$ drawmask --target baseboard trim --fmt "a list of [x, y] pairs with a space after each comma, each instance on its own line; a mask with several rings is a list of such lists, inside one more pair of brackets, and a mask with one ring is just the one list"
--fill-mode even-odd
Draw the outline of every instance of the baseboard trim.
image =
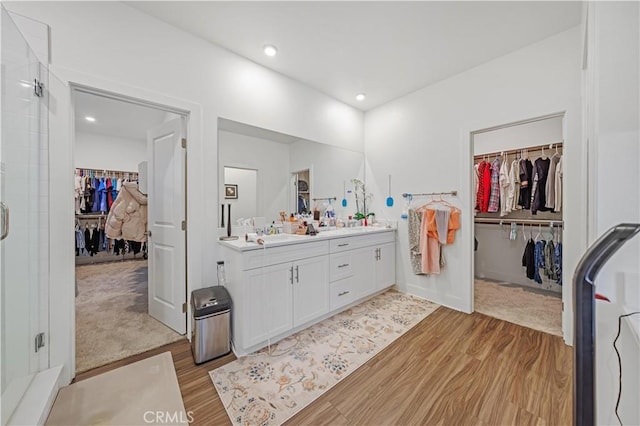
[[44, 425], [54, 402], [61, 385], [63, 366], [58, 366], [37, 373], [13, 414], [9, 420], [8, 425]]

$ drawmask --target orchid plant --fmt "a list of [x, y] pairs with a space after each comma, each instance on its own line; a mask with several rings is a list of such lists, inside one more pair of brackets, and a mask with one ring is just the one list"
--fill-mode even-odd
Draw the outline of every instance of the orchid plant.
[[[374, 215], [374, 213], [367, 213], [367, 202], [370, 201], [373, 195], [372, 193], [367, 193], [366, 190], [365, 183], [358, 179], [351, 179], [351, 181], [354, 185], [354, 191], [356, 207], [357, 211], [353, 218], [357, 220], [363, 219], [366, 217]], [[362, 210], [359, 208], [362, 203]]]

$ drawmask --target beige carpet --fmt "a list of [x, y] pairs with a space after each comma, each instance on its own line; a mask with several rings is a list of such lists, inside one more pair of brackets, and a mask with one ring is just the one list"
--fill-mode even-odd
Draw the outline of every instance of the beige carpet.
[[211, 378], [232, 422], [239, 425], [274, 425], [281, 424], [339, 382], [427, 316], [437, 309], [438, 305], [422, 299], [391, 290], [384, 293], [282, 340], [258, 352], [239, 359], [210, 372]]
[[166, 352], [159, 355], [148, 358], [64, 387], [60, 390], [47, 420], [46, 425], [143, 425], [147, 424], [182, 425], [188, 424], [190, 417], [184, 407], [171, 353]]
[[527, 291], [520, 287], [507, 286], [475, 278], [474, 303], [475, 311], [493, 317], [554, 335], [562, 336], [562, 298]]
[[76, 372], [80, 373], [102, 365], [185, 338], [148, 315], [147, 276], [147, 260], [133, 260], [106, 264], [76, 266], [76, 278], [78, 289], [76, 300]]

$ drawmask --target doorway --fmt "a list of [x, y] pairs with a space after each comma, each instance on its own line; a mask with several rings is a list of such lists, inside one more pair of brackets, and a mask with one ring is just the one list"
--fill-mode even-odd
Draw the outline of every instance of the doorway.
[[[186, 232], [183, 228], [186, 202], [185, 174], [186, 164], [182, 141], [187, 117], [179, 111], [83, 87], [74, 87], [72, 92], [74, 111], [74, 189], [76, 218], [74, 231], [76, 247], [76, 374], [183, 338], [186, 331], [186, 261], [185, 250]], [[158, 229], [158, 221], [163, 223], [162, 229]]]
[[562, 266], [563, 232], [564, 227], [562, 199], [564, 127], [564, 113], [559, 113], [472, 132], [473, 168], [472, 206], [474, 206], [474, 259], [473, 263], [474, 289], [474, 310], [487, 315], [562, 337], [562, 298], [564, 293]]

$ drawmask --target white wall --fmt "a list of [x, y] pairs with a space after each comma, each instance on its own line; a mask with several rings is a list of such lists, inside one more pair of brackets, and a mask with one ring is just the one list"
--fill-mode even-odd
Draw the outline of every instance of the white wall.
[[[189, 111], [187, 160], [188, 164], [187, 249], [188, 290], [212, 284], [210, 277], [215, 277], [215, 261], [218, 257], [217, 231], [210, 223], [219, 223], [219, 200], [210, 188], [218, 188], [218, 173], [210, 173], [217, 166], [217, 117], [222, 117], [320, 142], [362, 150], [363, 142], [363, 113], [283, 75], [269, 70], [163, 23], [120, 2], [3, 2], [6, 8], [50, 25], [51, 39], [51, 96], [55, 104], [52, 110], [51, 137], [57, 152], [52, 157], [52, 176], [51, 197], [57, 203], [51, 212], [51, 223], [60, 224], [61, 232], [51, 232], [57, 244], [72, 247], [72, 235], [66, 236], [62, 230], [64, 222], [73, 227], [73, 204], [71, 200], [73, 153], [72, 109], [69, 97], [69, 82], [112, 91]], [[66, 379], [71, 379], [73, 366], [73, 251], [58, 250], [52, 257], [52, 308], [51, 318], [52, 338], [51, 365], [64, 364]]]
[[[221, 168], [220, 173], [224, 172], [224, 166], [256, 170], [258, 179], [256, 209], [257, 214], [266, 218], [269, 223], [279, 218], [279, 211], [286, 211], [288, 207], [289, 155], [289, 145], [265, 139], [224, 131], [219, 131], [219, 155], [221, 159]], [[220, 193], [220, 203], [229, 203], [233, 200], [225, 200], [221, 185]], [[236, 214], [232, 211], [233, 218], [243, 217]]]
[[87, 168], [99, 170], [105, 169], [109, 170], [137, 172], [139, 163], [147, 160], [147, 147], [146, 140], [132, 140], [91, 133], [77, 132], [75, 135], [74, 158], [75, 168]]
[[[589, 6], [588, 35], [588, 62], [587, 77], [594, 85], [587, 87], [586, 95], [589, 106], [587, 116], [589, 135], [594, 151], [592, 166], [594, 179], [593, 198], [589, 212], [593, 219], [590, 240], [594, 239], [616, 224], [624, 222], [640, 223], [640, 158], [639, 107], [640, 79], [639, 6], [637, 2], [591, 2]], [[640, 236], [636, 236], [614, 255], [596, 278], [596, 291], [610, 298], [613, 303], [596, 302], [596, 342], [597, 424], [618, 424], [614, 411], [618, 388], [618, 364], [612, 345], [618, 326], [618, 315], [640, 310], [640, 265]], [[640, 322], [637, 315], [633, 321], [636, 325], [635, 333], [629, 326], [632, 322], [624, 319], [619, 343], [623, 368], [623, 389], [619, 413], [623, 424], [640, 424], [640, 406], [638, 402], [640, 379], [638, 372]]]
[[[472, 309], [472, 276], [471, 265], [473, 253], [471, 170], [472, 153], [468, 135], [472, 131], [566, 110], [564, 144], [566, 157], [565, 172], [565, 216], [571, 225], [565, 228], [564, 267], [567, 287], [578, 257], [585, 245], [585, 202], [582, 172], [584, 162], [582, 148], [580, 118], [580, 33], [577, 27], [413, 93], [366, 113], [365, 122], [365, 149], [367, 161], [367, 180], [374, 193], [374, 210], [383, 210], [388, 174], [393, 174], [393, 194], [397, 201], [401, 192], [422, 192], [458, 190], [460, 195], [451, 201], [463, 208], [462, 227], [457, 233], [455, 243], [444, 248], [447, 264], [441, 275], [419, 276], [412, 274], [409, 258], [406, 221], [399, 222], [397, 260], [397, 281], [400, 288], [433, 301], [467, 312]], [[565, 338], [571, 342], [570, 287], [563, 299], [565, 306]], [[390, 213], [399, 219], [403, 202], [396, 202]]]
[[563, 137], [563, 117], [552, 117], [544, 120], [536, 121], [474, 134], [473, 149], [475, 155], [524, 148], [531, 146], [561, 142]]
[[237, 185], [236, 199], [224, 199], [224, 203], [232, 205], [231, 220], [233, 226], [238, 218], [242, 218], [246, 219], [258, 216], [257, 211], [257, 188], [258, 182], [257, 171], [252, 169], [246, 169], [230, 167], [224, 167], [224, 184], [230, 184]]

